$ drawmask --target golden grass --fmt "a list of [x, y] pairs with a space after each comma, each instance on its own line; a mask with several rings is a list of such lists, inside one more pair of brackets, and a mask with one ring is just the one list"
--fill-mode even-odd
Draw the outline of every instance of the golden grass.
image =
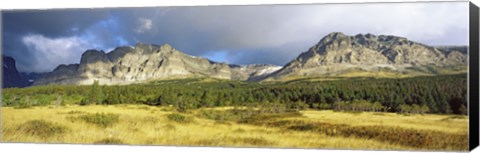
[[[170, 108], [160, 107], [153, 107], [138, 105], [116, 105], [114, 106], [77, 106], [45, 107], [36, 107], [24, 109], [16, 109], [9, 107], [2, 107], [2, 142], [27, 142], [50, 143], [72, 143], [93, 144], [106, 143], [113, 144], [154, 145], [210, 146], [260, 147], [300, 148], [357, 149], [368, 149], [397, 150], [402, 149], [411, 150], [416, 148], [369, 139], [354, 137], [333, 136], [310, 131], [301, 131], [287, 130], [280, 128], [243, 124], [228, 121], [219, 123], [215, 121], [198, 117], [193, 113], [181, 115], [192, 118], [191, 122], [180, 122], [170, 121], [167, 116], [173, 113]], [[369, 125], [395, 126], [455, 133], [462, 133], [467, 131], [468, 119], [452, 118], [446, 115], [420, 115], [406, 116], [389, 113], [366, 113], [356, 114], [327, 111], [303, 111], [302, 114], [306, 117], [299, 117], [294, 119], [309, 121], [318, 121], [335, 124], [346, 124], [354, 126]], [[60, 126], [66, 127], [69, 131], [53, 138], [46, 139], [17, 130], [20, 125], [32, 120], [44, 120]], [[103, 127], [79, 120], [70, 120], [83, 114], [110, 113], [119, 115], [119, 122], [107, 127]], [[218, 108], [224, 110], [229, 108]]]
[[303, 113], [308, 119], [305, 120], [317, 121], [320, 120], [323, 122], [340, 124], [344, 124], [357, 126], [379, 125], [384, 126], [410, 128], [422, 130], [433, 130], [452, 133], [468, 133], [468, 117], [464, 115], [464, 118], [451, 118], [452, 115], [436, 115], [432, 114], [424, 115], [407, 115], [392, 113], [372, 112], [352, 113], [336, 112], [328, 110], [324, 111], [304, 111]]

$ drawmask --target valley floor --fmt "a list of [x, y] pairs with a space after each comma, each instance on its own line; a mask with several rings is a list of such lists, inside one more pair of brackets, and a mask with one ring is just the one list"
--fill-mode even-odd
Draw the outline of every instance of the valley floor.
[[72, 105], [55, 107], [51, 106], [16, 109], [9, 107], [2, 107], [2, 142], [64, 143], [99, 144], [163, 145], [198, 146], [256, 147], [295, 148], [348, 149], [415, 150], [467, 150], [468, 142], [468, 117], [453, 115], [405, 115], [393, 113], [367, 112], [342, 112], [310, 110], [303, 111], [298, 115], [258, 116], [241, 121], [229, 118], [228, 114], [221, 113], [231, 109], [226, 107], [195, 110], [184, 113], [176, 113], [173, 108], [138, 105], [100, 105], [82, 106]]

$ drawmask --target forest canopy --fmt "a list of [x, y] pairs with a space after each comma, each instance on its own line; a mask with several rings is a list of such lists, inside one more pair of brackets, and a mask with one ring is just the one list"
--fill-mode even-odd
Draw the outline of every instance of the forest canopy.
[[193, 109], [205, 107], [226, 106], [246, 106], [259, 105], [267, 103], [283, 105], [291, 109], [331, 109], [341, 111], [380, 111], [406, 113], [467, 114], [467, 78], [465, 73], [456, 75], [434, 76], [427, 76], [397, 79], [391, 78], [378, 79], [374, 78], [353, 78], [323, 81], [303, 80], [273, 83], [259, 83], [221, 80], [201, 79], [168, 80], [151, 82], [147, 84], [121, 85], [105, 86], [96, 81], [93, 85], [81, 86], [37, 86], [26, 88], [14, 88], [4, 89], [2, 100], [4, 106], [23, 107], [53, 105], [78, 104], [82, 105], [101, 104], [109, 105], [114, 104], [143, 104], [155, 106], [168, 106], [175, 107], [179, 110]]

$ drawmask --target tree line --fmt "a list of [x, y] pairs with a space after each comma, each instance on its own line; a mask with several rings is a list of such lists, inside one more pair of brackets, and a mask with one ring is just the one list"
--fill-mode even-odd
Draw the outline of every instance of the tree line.
[[80, 86], [38, 86], [26, 88], [14, 88], [4, 89], [3, 102], [4, 106], [13, 106], [41, 99], [42, 103], [35, 103], [31, 105], [44, 105], [51, 104], [48, 100], [60, 102], [64, 104], [78, 104], [82, 105], [97, 104], [143, 104], [155, 106], [172, 106], [182, 109], [192, 109], [204, 107], [249, 105], [257, 103], [279, 103], [287, 105], [292, 108], [303, 108], [361, 111], [382, 111], [391, 112], [416, 113], [466, 114], [467, 98], [467, 78], [465, 73], [457, 75], [430, 76], [396, 79], [355, 78], [324, 81], [311, 81], [307, 80], [276, 83], [253, 83], [221, 80], [205, 82], [200, 79], [193, 79], [158, 81], [146, 84], [118, 85], [107, 86], [95, 81], [94, 85]]

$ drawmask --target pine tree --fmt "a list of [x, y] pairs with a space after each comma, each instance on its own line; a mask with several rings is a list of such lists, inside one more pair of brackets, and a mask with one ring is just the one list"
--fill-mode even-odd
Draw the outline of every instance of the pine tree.
[[99, 81], [97, 80], [96, 79], [90, 88], [89, 93], [88, 91], [86, 99], [82, 100], [80, 104], [81, 105], [99, 104], [102, 104], [104, 98], [102, 90], [100, 86], [99, 85]]

